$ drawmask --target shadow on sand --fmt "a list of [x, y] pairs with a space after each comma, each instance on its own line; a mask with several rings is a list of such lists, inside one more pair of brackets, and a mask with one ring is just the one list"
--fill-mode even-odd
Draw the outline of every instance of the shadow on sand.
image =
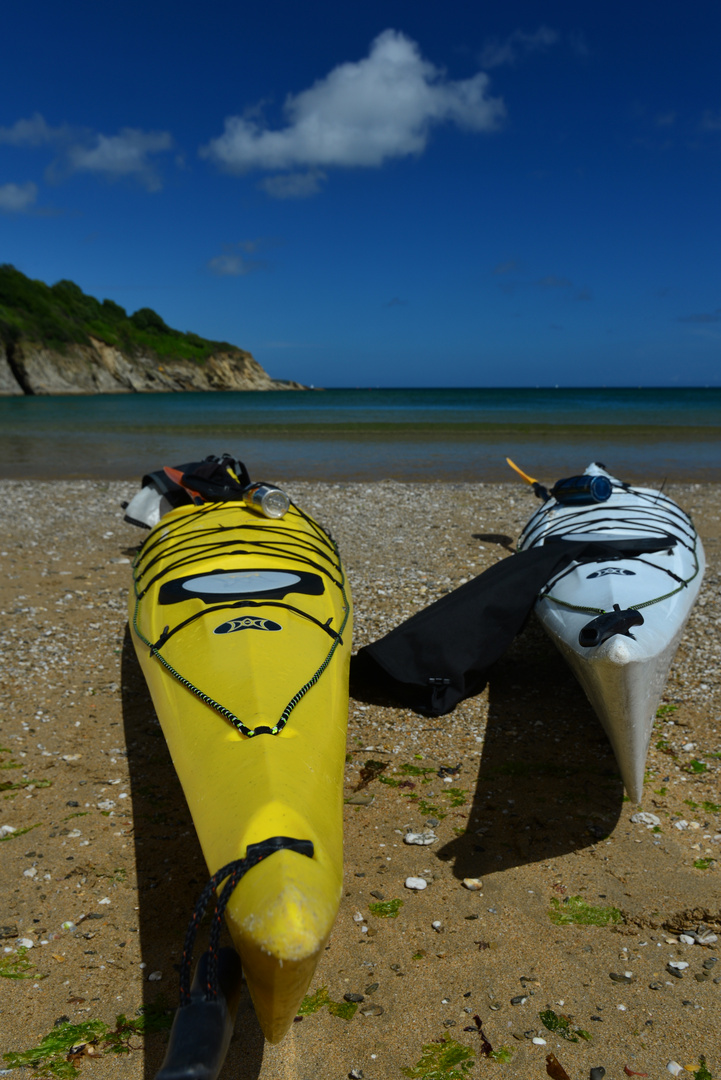
[[[489, 669], [487, 682], [489, 714], [478, 772], [473, 777], [469, 761], [463, 761], [458, 787], [473, 790], [472, 805], [462, 811], [468, 814], [468, 830], [436, 852], [441, 861], [452, 862], [455, 878], [482, 877], [508, 869], [549, 860], [594, 844], [613, 830], [622, 809], [623, 788], [610, 744], [575, 678], [533, 617], [502, 658]], [[462, 705], [457, 713], [435, 718], [417, 716], [418, 724], [428, 732], [462, 724]], [[396, 702], [375, 692], [365, 693], [362, 682], [356, 678], [351, 689], [355, 700], [392, 707]]]
[[[126, 629], [122, 655], [122, 702], [133, 808], [135, 854], [138, 880], [138, 926], [144, 970], [143, 1008], [152, 1012], [160, 1007], [174, 1011], [178, 1000], [178, 967], [187, 925], [199, 895], [209, 876], [182, 790], [178, 781], [129, 633]], [[264, 1039], [244, 984], [233, 1040], [219, 1080], [257, 1080], [262, 1064]], [[145, 1038], [145, 1078], [151, 1080], [161, 1066], [167, 1043], [167, 1031]], [[195, 960], [206, 945], [207, 916], [199, 935]], [[162, 981], [149, 981], [148, 975], [162, 971]], [[227, 932], [221, 944], [231, 945]]]
[[[610, 744], [575, 678], [536, 622], [532, 619], [503, 658], [490, 669], [488, 683], [489, 716], [467, 830], [437, 852], [443, 861], [452, 861], [455, 878], [481, 877], [512, 868], [547, 861], [596, 843], [613, 830], [622, 809], [623, 787]], [[459, 785], [467, 787], [470, 779], [466, 773]]]

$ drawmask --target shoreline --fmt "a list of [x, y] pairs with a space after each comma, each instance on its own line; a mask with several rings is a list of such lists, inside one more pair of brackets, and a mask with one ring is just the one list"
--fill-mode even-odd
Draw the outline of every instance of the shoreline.
[[[221, 1080], [307, 1080], [312, 1074], [339, 1078], [361, 1069], [367, 1080], [393, 1080], [446, 1037], [476, 1057], [478, 1074], [529, 1080], [545, 1075], [545, 1054], [553, 1052], [572, 1078], [600, 1065], [614, 1078], [627, 1069], [661, 1080], [671, 1059], [697, 1069], [702, 1054], [712, 1076], [720, 1072], [721, 947], [683, 943], [678, 933], [704, 923], [721, 937], [721, 644], [721, 484], [673, 482], [665, 490], [692, 515], [706, 547], [708, 570], [664, 692], [666, 708], [652, 742], [642, 808], [661, 818], [660, 834], [630, 820], [638, 808], [624, 801], [608, 742], [568, 669], [533, 620], [490, 674], [487, 688], [438, 720], [354, 699], [350, 701], [346, 793], [352, 799], [366, 759], [387, 761], [387, 775], [408, 765], [434, 770], [403, 790], [373, 779], [360, 793], [371, 800], [345, 806], [345, 883], [339, 916], [311, 987], [342, 1003], [347, 992], [366, 998], [350, 1020], [322, 1008], [303, 1017], [279, 1046], [264, 1045], [245, 993]], [[18, 831], [1, 842], [2, 924], [33, 944], [27, 955], [32, 979], [0, 979], [1, 1054], [35, 1047], [64, 1015], [74, 1024], [98, 1019], [112, 1029], [119, 1012], [134, 1020], [140, 1007], [175, 1005], [177, 965], [188, 916], [208, 875], [126, 630], [130, 561], [145, 532], [123, 523], [120, 502], [137, 492], [137, 480], [0, 481], [0, 491], [9, 510], [0, 524], [2, 685], [0, 739], [4, 768], [0, 823]], [[333, 532], [339, 544], [355, 605], [354, 651], [500, 558], [537, 505], [529, 488], [509, 478], [505, 483], [287, 482], [289, 495]], [[166, 1035], [133, 1036], [129, 1055], [103, 1055], [103, 1080], [151, 1080], [162, 1059]], [[549, 1009], [592, 1036], [573, 1044], [543, 1024]], [[406, 827], [423, 830], [432, 811], [439, 842], [423, 849], [402, 843]], [[397, 918], [377, 919], [369, 908], [377, 894], [404, 901]], [[474, 1014], [495, 1051], [509, 1050], [509, 1064], [483, 1060]], [[421, 894], [404, 889], [405, 876], [421, 874], [430, 884]], [[459, 762], [460, 774], [449, 786], [436, 773]], [[591, 923], [563, 922], [562, 916], [591, 910]], [[481, 877], [480, 894], [463, 888], [463, 877]], [[668, 974], [669, 961], [690, 964], [680, 978]], [[623, 920], [602, 925], [604, 910]], [[358, 932], [357, 911], [369, 933]], [[99, 1067], [83, 1061], [80, 1074]]]
[[553, 431], [542, 437], [515, 432], [483, 438], [472, 435], [447, 439], [445, 435], [422, 437], [415, 433], [389, 439], [382, 435], [309, 435], [305, 438], [280, 434], [261, 438], [249, 429], [229, 437], [216, 432], [175, 436], [162, 433], [145, 437], [70, 433], [40, 440], [25, 436], [0, 433], [0, 480], [34, 481], [95, 480], [138, 482], [149, 469], [203, 459], [210, 453], [229, 452], [245, 461], [253, 477], [271, 478], [278, 484], [302, 481], [355, 484], [370, 479], [403, 483], [514, 483], [507, 456], [545, 483], [581, 472], [590, 461], [603, 461], [614, 475], [642, 486], [658, 487], [670, 483], [721, 483], [721, 440], [712, 437], [679, 440], [583, 435], [561, 438]]

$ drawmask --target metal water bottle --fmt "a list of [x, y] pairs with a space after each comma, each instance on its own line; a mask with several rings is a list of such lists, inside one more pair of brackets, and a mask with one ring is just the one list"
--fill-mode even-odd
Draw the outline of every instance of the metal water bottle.
[[612, 484], [606, 476], [585, 474], [560, 480], [555, 483], [549, 494], [559, 503], [580, 505], [604, 502], [608, 500], [612, 491]]
[[268, 518], [279, 519], [283, 517], [290, 507], [290, 499], [281, 489], [273, 485], [262, 483], [253, 483], [243, 491], [242, 497], [247, 506], [261, 513]]

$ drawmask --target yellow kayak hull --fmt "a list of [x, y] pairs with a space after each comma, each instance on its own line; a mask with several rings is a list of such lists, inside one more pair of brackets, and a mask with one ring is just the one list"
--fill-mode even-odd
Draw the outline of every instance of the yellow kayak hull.
[[314, 521], [293, 506], [282, 520], [267, 520], [238, 502], [178, 508], [160, 519], [136, 558], [130, 616], [134, 644], [211, 874], [247, 853], [248, 846], [277, 836], [312, 842], [313, 857], [291, 850], [277, 850], [248, 871], [234, 890], [225, 917], [266, 1039], [274, 1043], [283, 1038], [309, 985], [337, 913], [342, 887], [342, 788], [345, 757], [352, 614], [350, 599], [336, 547]]

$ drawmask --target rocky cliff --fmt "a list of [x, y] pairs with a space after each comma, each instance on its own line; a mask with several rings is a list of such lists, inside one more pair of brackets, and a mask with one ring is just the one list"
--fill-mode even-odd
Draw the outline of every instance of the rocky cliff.
[[89, 345], [69, 343], [61, 351], [23, 339], [13, 343], [0, 341], [0, 395], [37, 395], [230, 390], [305, 390], [300, 383], [272, 379], [250, 353], [239, 349], [217, 352], [200, 361], [192, 359], [159, 357], [149, 350], [126, 353], [91, 336]]

